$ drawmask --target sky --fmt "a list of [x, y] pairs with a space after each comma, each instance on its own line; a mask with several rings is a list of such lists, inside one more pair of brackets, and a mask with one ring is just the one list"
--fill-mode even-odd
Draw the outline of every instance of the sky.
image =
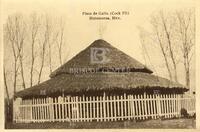
[[[8, 15], [15, 13], [21, 13], [25, 15], [28, 15], [34, 12], [41, 13], [46, 13], [57, 16], [57, 15], [61, 15], [66, 17], [66, 32], [68, 49], [65, 50], [69, 52], [69, 56], [67, 52], [64, 52], [65, 60], [67, 61], [79, 52], [91, 44], [96, 39], [102, 38], [127, 54], [151, 68], [155, 72], [160, 76], [166, 77], [167, 75], [166, 71], [163, 67], [161, 63], [162, 59], [158, 51], [149, 51], [149, 54], [155, 54], [151, 58], [151, 63], [145, 62], [142, 52], [143, 53], [139, 36], [139, 32], [138, 27], [142, 27], [148, 30], [150, 29], [149, 21], [151, 14], [160, 10], [160, 9], [167, 10], [172, 10], [179, 9], [187, 7], [194, 7], [194, 0], [150, 0], [146, 1], [142, 0], [86, 0], [23, 0], [2, 0], [3, 10], [2, 16], [3, 20], [3, 23], [5, 23]], [[103, 11], [107, 12], [118, 11], [128, 11], [130, 15], [121, 16], [121, 20], [110, 20], [112, 21], [101, 20], [101, 22], [97, 20], [89, 20], [87, 16], [82, 15], [82, 12], [93, 12], [95, 11]], [[99, 34], [99, 26], [102, 25], [106, 28], [105, 29], [101, 37]], [[180, 82], [183, 83], [184, 82], [184, 78], [180, 78]], [[47, 74], [44, 80], [49, 78]]]

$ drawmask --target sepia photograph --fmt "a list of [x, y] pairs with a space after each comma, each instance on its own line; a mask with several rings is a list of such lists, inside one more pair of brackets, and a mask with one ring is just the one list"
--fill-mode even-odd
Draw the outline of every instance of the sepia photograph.
[[79, 0], [6, 0], [2, 0], [2, 11], [1, 22], [3, 26], [2, 34], [3, 38], [3, 95], [2, 99], [4, 103], [4, 129], [87, 129], [196, 129], [196, 80], [196, 74], [197, 70], [196, 65], [196, 9], [194, 1], [172, 0], [151, 0], [147, 1], [143, 0], [113, 0], [109, 1], [103, 0], [87, 0], [83, 1]]

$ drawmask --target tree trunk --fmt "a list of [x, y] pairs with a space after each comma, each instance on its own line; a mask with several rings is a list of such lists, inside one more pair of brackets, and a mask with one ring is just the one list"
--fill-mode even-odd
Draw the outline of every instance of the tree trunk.
[[17, 62], [15, 60], [14, 65], [14, 83], [13, 81], [14, 89], [14, 95], [13, 93], [14, 97], [16, 93], [16, 87], [17, 73]]
[[41, 61], [41, 65], [38, 78], [38, 85], [40, 83], [43, 69], [44, 65], [45, 58], [45, 54], [47, 41], [47, 32], [46, 31], [44, 37], [45, 37], [44, 41], [42, 45], [42, 52]]
[[39, 84], [41, 80], [41, 77], [44, 65], [44, 54], [43, 52], [42, 58], [40, 70], [39, 72], [38, 83]]
[[49, 65], [50, 75], [52, 72], [52, 65], [51, 58], [52, 60], [51, 55], [51, 45], [48, 39], [49, 51]]
[[190, 73], [188, 69], [187, 68], [186, 75], [186, 85], [189, 89], [190, 87]]
[[24, 89], [26, 88], [25, 83], [24, 75], [23, 62], [21, 55], [20, 57], [20, 61], [21, 73], [22, 81], [22, 85]]
[[186, 63], [185, 64], [185, 79], [186, 85], [189, 89], [190, 87], [190, 63], [188, 58], [188, 54], [185, 59]]
[[156, 31], [157, 37], [159, 41], [159, 45], [161, 49], [165, 62], [165, 63], [168, 73], [169, 78], [172, 82], [172, 75], [169, 64], [167, 57], [167, 56], [163, 47], [161, 40], [159, 36], [158, 31]]
[[33, 75], [34, 61], [34, 42], [32, 42], [32, 50], [31, 48], [32, 56], [31, 64], [30, 75], [30, 87], [32, 87], [33, 83]]
[[8, 106], [9, 104], [9, 94], [8, 90], [7, 81], [6, 75], [5, 66], [3, 70], [5, 71], [3, 71], [4, 73], [4, 86], [5, 84], [6, 93], [8, 101]]

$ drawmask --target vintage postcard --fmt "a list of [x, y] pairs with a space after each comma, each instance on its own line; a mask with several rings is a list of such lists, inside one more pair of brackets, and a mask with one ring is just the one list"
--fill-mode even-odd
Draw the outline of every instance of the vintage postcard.
[[1, 51], [2, 63], [2, 82], [3, 96], [1, 97], [3, 110], [2, 126], [4, 130], [26, 129], [27, 130], [36, 129], [53, 130], [68, 129], [127, 129], [131, 130], [144, 129], [178, 129], [197, 130], [198, 126], [197, 116], [198, 100], [198, 56], [197, 31], [199, 24], [197, 19], [198, 9], [197, 1], [190, 0], [112, 0], [110, 1], [104, 0], [1, 0], [2, 47]]

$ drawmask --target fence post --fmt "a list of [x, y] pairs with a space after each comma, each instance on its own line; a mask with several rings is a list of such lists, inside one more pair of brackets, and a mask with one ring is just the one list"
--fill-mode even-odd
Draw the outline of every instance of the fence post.
[[41, 122], [44, 122], [44, 103], [43, 98], [40, 99], [41, 103], [40, 101], [41, 105], [41, 112], [42, 118]]
[[[135, 115], [134, 113], [135, 117], [134, 119], [139, 119], [139, 114], [138, 103], [138, 99], [136, 93], [133, 97], [132, 95], [132, 99], [134, 102], [133, 106], [135, 106]], [[134, 109], [133, 108], [133, 110], [134, 110]]]
[[87, 113], [86, 114], [87, 116], [86, 121], [90, 122], [89, 121], [89, 107], [88, 109], [89, 105], [88, 100], [88, 96], [86, 96], [86, 111]]
[[33, 98], [34, 106], [34, 119], [36, 123], [38, 118], [37, 115], [37, 105], [36, 100], [37, 99]]
[[[33, 107], [32, 99], [30, 99], [29, 102], [30, 115], [29, 123], [30, 122], [34, 121], [33, 120], [32, 116], [33, 117], [32, 109]], [[28, 114], [29, 114], [29, 113], [28, 112]]]
[[136, 110], [137, 112], [136, 107], [135, 103], [136, 104], [135, 96], [131, 95], [130, 98], [131, 98], [130, 102], [131, 112], [131, 119], [132, 117], [135, 121], [136, 115]]
[[90, 116], [89, 114], [90, 117], [90, 120], [88, 121], [92, 121], [92, 113], [93, 115], [92, 110], [92, 97], [90, 95], [89, 100], [90, 111], [89, 109], [90, 112]]
[[21, 117], [20, 116], [20, 112], [19, 107], [22, 101], [22, 99], [20, 98], [15, 98], [17, 99], [13, 99], [13, 120], [14, 122], [18, 122], [19, 121]]
[[149, 99], [145, 102], [147, 102], [147, 112], [146, 110], [147, 114], [147, 120], [151, 114], [150, 113], [150, 100], [151, 102], [150, 97], [147, 93], [146, 95], [146, 98]]
[[157, 111], [159, 119], [161, 116], [161, 107], [160, 102], [161, 102], [160, 98], [160, 94], [157, 94], [156, 97], [157, 102], [156, 100], [157, 106], [156, 104], [157, 107]]
[[50, 98], [51, 104], [52, 111], [51, 109], [52, 120], [54, 123], [55, 119], [54, 121], [55, 117], [55, 111], [54, 106], [53, 97]]
[[104, 121], [106, 121], [106, 101], [105, 103], [106, 99], [105, 93], [104, 91], [103, 98], [103, 109], [104, 117], [103, 115]]
[[116, 96], [114, 94], [114, 112], [115, 122], [117, 119], [117, 111], [116, 102], [117, 104], [116, 100]]
[[82, 108], [83, 101], [82, 100], [80, 95], [79, 97], [79, 106], [80, 110], [79, 108], [80, 114], [80, 121], [82, 122], [83, 117]]
[[151, 95], [153, 96], [153, 102], [154, 114], [154, 119], [158, 118], [155, 116], [157, 116], [156, 113], [156, 99], [155, 94]]
[[175, 114], [177, 118], [178, 116], [178, 96], [179, 95], [175, 94], [176, 101], [175, 106]]
[[176, 100], [175, 95], [174, 93], [172, 99], [173, 97], [173, 117], [175, 117], [175, 102]]
[[65, 119], [64, 112], [64, 106], [65, 102], [64, 98], [64, 94], [63, 93], [62, 100], [62, 119], [63, 123]]
[[124, 113], [125, 119], [127, 119], [127, 105], [126, 107], [127, 103], [127, 99], [128, 100], [125, 92], [124, 94], [124, 105], [125, 107], [124, 108], [125, 112], [124, 110], [125, 115]]
[[180, 112], [181, 108], [181, 98], [179, 94], [178, 96], [178, 116], [180, 117], [181, 116]]
[[103, 109], [102, 104], [102, 96], [100, 96], [100, 120], [103, 121], [103, 117], [102, 114], [103, 116], [102, 107]]
[[86, 104], [85, 100], [85, 96], [83, 94], [82, 98], [83, 108], [83, 121], [86, 121], [86, 112], [85, 107], [86, 106], [85, 102]]
[[74, 112], [75, 104], [75, 100], [73, 95], [71, 98], [72, 107], [71, 111], [72, 109], [72, 122], [76, 122], [75, 111]]
[[165, 110], [164, 101], [164, 97], [162, 93], [161, 98], [161, 112], [163, 117], [165, 117]]
[[144, 94], [142, 95], [141, 93], [140, 98], [141, 96], [140, 100], [141, 99], [140, 103], [141, 101], [141, 119], [145, 120], [143, 119], [145, 119], [144, 110]]
[[140, 103], [141, 101], [140, 95], [136, 96], [139, 98], [137, 98], [138, 102], [137, 101], [138, 105], [138, 111], [139, 109], [138, 113], [139, 119], [142, 119], [142, 115], [141, 112], [142, 114], [141, 110], [142, 111]]
[[117, 117], [119, 121], [120, 119], [119, 117], [120, 113], [119, 100], [119, 96], [117, 94]]
[[131, 116], [130, 111], [130, 95], [127, 96], [128, 100], [128, 107], [127, 105], [128, 109], [128, 119], [129, 121]]
[[96, 100], [94, 95], [93, 97], [93, 118], [96, 119], [96, 107], [95, 109], [96, 105]]
[[144, 94], [144, 115], [146, 116], [143, 116], [147, 119], [148, 118], [147, 115], [148, 117], [147, 112], [147, 96], [145, 91]]
[[[62, 108], [63, 100], [61, 96], [59, 96], [58, 99], [58, 106], [57, 104], [58, 108], [58, 121], [61, 121], [62, 119], [62, 109], [61, 111]], [[61, 107], [60, 108], [60, 106], [61, 106]]]
[[76, 98], [76, 112], [77, 116], [76, 114], [77, 118], [77, 122], [79, 122], [80, 118], [79, 120], [79, 106], [78, 101], [79, 103], [78, 96], [74, 97]]
[[110, 117], [111, 115], [111, 120], [112, 122], [114, 117], [113, 114], [113, 96], [110, 96], [110, 100], [111, 100], [110, 104], [111, 108], [111, 114]]
[[107, 109], [107, 120], [109, 121], [110, 120], [110, 116], [109, 109], [110, 108], [109, 103], [109, 96], [106, 97]]
[[97, 122], [99, 122], [99, 109], [100, 111], [99, 102], [99, 96], [96, 97], [97, 103]]
[[34, 102], [34, 98], [30, 99], [32, 100], [32, 122], [35, 122], [35, 112], [34, 105], [35, 107]]
[[124, 100], [122, 94], [120, 99], [121, 103], [121, 120], [124, 120], [123, 109], [123, 104]]

